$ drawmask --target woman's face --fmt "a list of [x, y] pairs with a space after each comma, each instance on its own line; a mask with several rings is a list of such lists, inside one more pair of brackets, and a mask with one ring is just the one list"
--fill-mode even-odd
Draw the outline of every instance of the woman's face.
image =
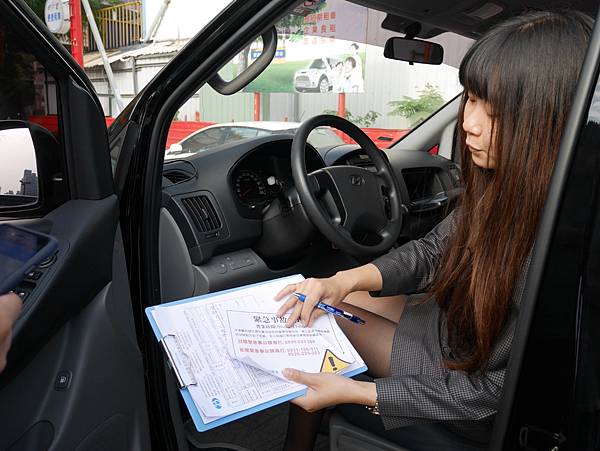
[[346, 60], [344, 64], [344, 71], [346, 74], [350, 74], [354, 68], [351, 60]]
[[469, 92], [467, 101], [464, 108], [464, 114], [462, 127], [466, 133], [466, 143], [471, 155], [474, 164], [482, 168], [491, 169], [495, 168], [495, 162], [493, 149], [492, 130], [492, 120], [490, 104]]

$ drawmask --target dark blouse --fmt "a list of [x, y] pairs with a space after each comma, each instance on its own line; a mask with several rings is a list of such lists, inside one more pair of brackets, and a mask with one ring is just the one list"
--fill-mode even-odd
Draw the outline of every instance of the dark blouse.
[[[417, 293], [410, 295], [395, 333], [391, 361], [391, 376], [375, 380], [382, 422], [387, 429], [425, 422], [446, 422], [451, 429], [466, 432], [470, 429], [475, 433], [474, 439], [484, 440], [491, 430], [491, 422], [500, 402], [504, 378], [523, 292], [525, 275], [529, 264], [528, 258], [514, 290], [510, 312], [505, 328], [497, 340], [489, 360], [488, 370], [484, 375], [474, 374], [444, 368], [443, 360], [451, 356], [451, 350], [448, 345], [446, 317], [434, 300], [415, 302], [424, 297], [417, 294], [426, 288], [430, 282], [454, 225], [454, 212], [421, 239], [412, 241], [372, 261], [381, 273], [383, 282], [381, 292], [371, 294], [378, 296]], [[482, 420], [486, 423], [485, 432], [481, 429]]]

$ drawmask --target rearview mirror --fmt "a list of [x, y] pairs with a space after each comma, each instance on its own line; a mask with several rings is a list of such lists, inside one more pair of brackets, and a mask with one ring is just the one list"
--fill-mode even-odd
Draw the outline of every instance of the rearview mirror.
[[384, 50], [384, 55], [386, 58], [410, 62], [410, 64], [419, 63], [440, 65], [443, 60], [443, 47], [439, 44], [421, 40], [413, 39], [409, 39], [398, 37], [394, 37], [387, 40]]

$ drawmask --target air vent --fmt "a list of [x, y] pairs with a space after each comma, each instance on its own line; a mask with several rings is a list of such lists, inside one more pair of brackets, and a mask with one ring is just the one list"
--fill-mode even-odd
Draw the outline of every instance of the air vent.
[[184, 171], [176, 170], [170, 170], [172, 171], [167, 171], [163, 173], [163, 176], [173, 183], [178, 183], [191, 179], [193, 176], [193, 174], [188, 173]]
[[204, 195], [201, 195], [196, 197], [191, 197], [182, 199], [182, 202], [187, 211], [187, 212], [200, 232], [209, 232], [217, 230], [222, 226], [214, 207], [208, 197]]

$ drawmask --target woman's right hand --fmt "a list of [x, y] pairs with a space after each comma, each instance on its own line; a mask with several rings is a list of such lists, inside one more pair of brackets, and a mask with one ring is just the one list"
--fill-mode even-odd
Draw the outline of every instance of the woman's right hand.
[[[290, 310], [292, 311], [286, 324], [287, 327], [291, 327], [299, 318], [304, 326], [310, 327], [320, 315], [327, 313], [319, 309], [315, 309], [315, 305], [320, 301], [333, 306], [337, 306], [341, 304], [345, 297], [353, 291], [351, 280], [341, 272], [331, 277], [322, 279], [312, 278], [307, 279], [299, 283], [287, 285], [275, 296], [276, 302], [286, 298], [286, 301], [278, 311], [276, 316], [280, 317]], [[293, 294], [295, 292], [305, 294], [305, 302], [299, 301]]]

